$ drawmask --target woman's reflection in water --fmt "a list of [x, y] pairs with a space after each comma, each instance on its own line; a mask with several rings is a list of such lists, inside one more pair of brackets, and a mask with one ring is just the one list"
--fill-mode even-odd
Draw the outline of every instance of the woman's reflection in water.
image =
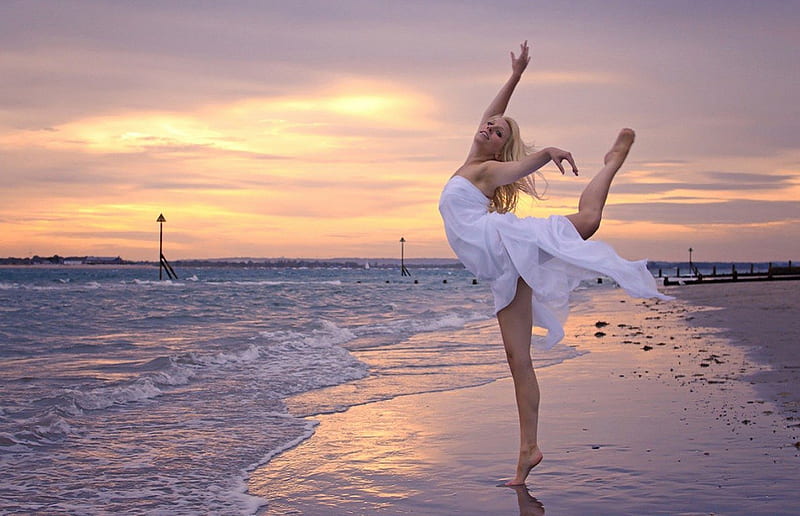
[[543, 504], [538, 500], [532, 496], [525, 485], [517, 485], [515, 486], [507, 486], [516, 491], [519, 506], [520, 516], [542, 516], [546, 513]]

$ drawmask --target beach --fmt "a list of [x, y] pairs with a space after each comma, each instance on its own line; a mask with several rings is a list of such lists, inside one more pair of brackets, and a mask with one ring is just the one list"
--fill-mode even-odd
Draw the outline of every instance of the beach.
[[542, 394], [539, 438], [545, 459], [531, 474], [525, 488], [497, 487], [513, 474], [518, 438], [512, 383], [508, 377], [476, 387], [409, 395], [353, 406], [344, 412], [313, 415], [309, 419], [319, 422], [313, 437], [250, 473], [248, 493], [267, 499], [266, 514], [717, 514], [798, 514], [800, 499], [795, 484], [800, 468], [800, 413], [798, 409], [798, 286], [794, 281], [764, 283], [684, 286], [664, 289], [678, 299], [668, 302], [629, 299], [619, 290], [607, 290], [592, 296], [590, 304], [576, 306], [566, 326], [566, 342], [584, 354], [538, 371]]

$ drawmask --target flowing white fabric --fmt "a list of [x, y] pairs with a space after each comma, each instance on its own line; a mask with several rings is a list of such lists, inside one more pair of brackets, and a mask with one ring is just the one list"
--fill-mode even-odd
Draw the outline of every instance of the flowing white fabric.
[[449, 180], [441, 194], [439, 206], [449, 244], [464, 266], [479, 279], [490, 282], [496, 313], [511, 303], [516, 293], [517, 280], [520, 276], [533, 290], [533, 308], [534, 324], [548, 330], [543, 345], [549, 349], [564, 337], [563, 325], [569, 312], [569, 294], [581, 281], [604, 275], [614, 279], [631, 297], [673, 299], [658, 292], [655, 280], [646, 267], [646, 260], [628, 261], [617, 255], [613, 248], [601, 241], [584, 241], [567, 217], [553, 215], [546, 219], [531, 217], [520, 218], [512, 213], [499, 214], [488, 212], [489, 199], [465, 177], [456, 175]]

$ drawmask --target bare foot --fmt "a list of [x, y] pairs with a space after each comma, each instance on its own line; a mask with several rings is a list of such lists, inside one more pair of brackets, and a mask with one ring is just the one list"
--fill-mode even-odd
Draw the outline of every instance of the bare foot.
[[605, 155], [604, 164], [612, 164], [617, 168], [621, 167], [635, 139], [635, 134], [633, 130], [628, 128], [625, 128], [620, 131], [617, 138], [610, 151]]
[[527, 477], [531, 470], [542, 461], [543, 455], [537, 445], [532, 448], [520, 451], [515, 477], [510, 481], [505, 483], [505, 486], [509, 486], [524, 485]]

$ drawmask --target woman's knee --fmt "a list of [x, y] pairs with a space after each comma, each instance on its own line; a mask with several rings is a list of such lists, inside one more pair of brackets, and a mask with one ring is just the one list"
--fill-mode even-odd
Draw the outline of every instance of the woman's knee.
[[599, 228], [601, 220], [601, 212], [585, 210], [578, 213], [567, 216], [570, 221], [583, 239], [587, 240], [596, 233]]

